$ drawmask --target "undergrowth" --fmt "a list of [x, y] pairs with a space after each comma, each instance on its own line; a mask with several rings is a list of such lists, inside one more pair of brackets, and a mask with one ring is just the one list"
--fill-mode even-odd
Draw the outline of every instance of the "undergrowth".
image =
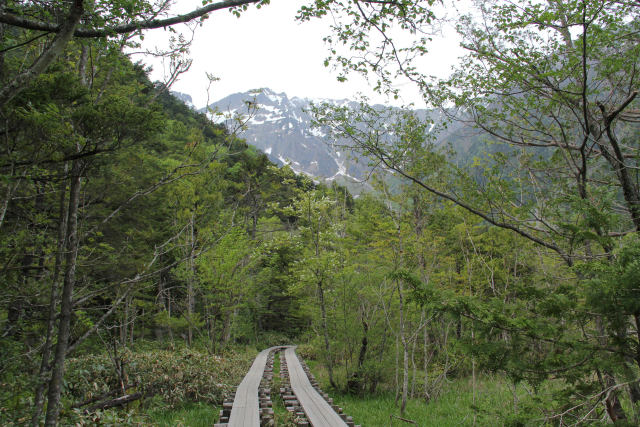
[[[199, 348], [177, 347], [163, 348], [144, 348], [136, 350], [123, 349], [116, 355], [104, 353], [69, 359], [64, 394], [65, 408], [62, 413], [63, 423], [86, 425], [108, 424], [113, 425], [172, 425], [195, 426], [200, 425], [200, 420], [208, 426], [217, 421], [218, 411], [224, 398], [241, 380], [249, 368], [256, 353], [255, 349], [240, 348], [214, 356]], [[87, 415], [81, 410], [70, 410], [72, 404], [89, 400], [106, 392], [118, 389], [122, 380], [116, 373], [115, 366], [124, 366], [122, 381], [131, 386], [126, 393], [142, 392], [145, 398], [129, 404], [125, 408], [101, 411]]]
[[423, 427], [487, 426], [491, 425], [510, 426], [545, 425], [544, 415], [531, 399], [528, 389], [523, 384], [516, 386], [515, 393], [511, 383], [505, 378], [498, 376], [480, 375], [476, 378], [475, 387], [471, 378], [461, 378], [448, 380], [439, 396], [427, 402], [424, 398], [416, 397], [408, 399], [404, 415], [400, 411], [400, 401], [394, 393], [384, 392], [363, 396], [356, 396], [330, 387], [326, 370], [319, 362], [307, 361], [310, 368], [321, 384], [322, 389], [329, 393], [337, 405], [343, 408], [344, 412], [353, 417], [355, 423], [368, 427], [405, 426], [417, 425]]

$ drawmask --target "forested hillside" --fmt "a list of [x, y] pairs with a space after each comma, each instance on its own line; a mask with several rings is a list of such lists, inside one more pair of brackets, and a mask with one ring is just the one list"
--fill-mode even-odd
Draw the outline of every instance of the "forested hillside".
[[[403, 48], [393, 43], [389, 28], [415, 35], [440, 19], [435, 1], [317, 1], [301, 7], [298, 19], [303, 22], [331, 15], [345, 17], [332, 27], [330, 59], [346, 76], [359, 72], [375, 78], [379, 92], [395, 93], [394, 79], [407, 78], [419, 87], [438, 121], [409, 109], [372, 107], [366, 102], [316, 104], [310, 112], [329, 145], [369, 163], [371, 192], [355, 197], [338, 184], [322, 185], [286, 166], [279, 167], [241, 137], [255, 105], [224, 127], [170, 95], [169, 83], [190, 68], [182, 38], [163, 53], [175, 72], [167, 82], [151, 82], [147, 66], [130, 58], [141, 30], [166, 27], [228, 9], [240, 16], [251, 2], [265, 7], [270, 1], [221, 1], [173, 18], [167, 17], [167, 3], [78, 1], [6, 1], [0, 3], [0, 355], [0, 425], [60, 425], [188, 424], [173, 412], [196, 407], [205, 425], [247, 370], [258, 349], [293, 343], [325, 384], [363, 424], [383, 426], [398, 416], [421, 425], [573, 425], [612, 422], [637, 426], [640, 416], [640, 191], [638, 71], [640, 64], [640, 5], [634, 1], [480, 2], [477, 13], [455, 18], [467, 55], [448, 79], [433, 79], [413, 61], [425, 52], [426, 38]], [[457, 153], [440, 140], [453, 134], [460, 142]], [[278, 426], [292, 422], [283, 415]]]

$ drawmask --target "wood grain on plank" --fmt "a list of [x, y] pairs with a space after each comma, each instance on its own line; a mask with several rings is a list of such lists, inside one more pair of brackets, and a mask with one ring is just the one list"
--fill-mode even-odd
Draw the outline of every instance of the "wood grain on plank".
[[311, 384], [295, 352], [295, 348], [287, 348], [285, 351], [285, 356], [288, 368], [290, 381], [292, 389], [312, 426], [317, 427], [345, 427], [347, 425], [331, 407], [328, 403], [316, 390]]
[[228, 424], [231, 427], [260, 427], [259, 402], [258, 395], [260, 384], [265, 368], [269, 352], [273, 349], [269, 348], [260, 352], [254, 361], [249, 371], [240, 384], [236, 392]]

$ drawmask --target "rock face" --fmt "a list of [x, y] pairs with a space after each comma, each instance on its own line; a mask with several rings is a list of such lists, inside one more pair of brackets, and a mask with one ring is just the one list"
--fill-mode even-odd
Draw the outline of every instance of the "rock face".
[[251, 116], [247, 123], [247, 129], [240, 135], [249, 143], [263, 151], [276, 164], [287, 164], [297, 173], [302, 173], [324, 181], [339, 180], [358, 180], [363, 178], [366, 171], [366, 165], [361, 165], [349, 159], [345, 153], [331, 146], [331, 142], [321, 130], [312, 128], [310, 115], [307, 111], [310, 107], [311, 102], [328, 102], [337, 105], [348, 105], [356, 107], [357, 103], [346, 100], [331, 100], [325, 99], [313, 100], [294, 97], [290, 98], [284, 93], [279, 94], [269, 89], [259, 90], [233, 94], [210, 105], [210, 108], [221, 113], [230, 114], [238, 113], [247, 114], [248, 103], [257, 105], [257, 109]]
[[194, 105], [192, 101], [192, 97], [188, 94], [180, 92], [175, 91], [171, 91], [171, 95], [172, 95], [178, 99], [191, 108], [194, 108]]
[[[271, 161], [280, 165], [289, 165], [296, 173], [309, 175], [316, 180], [328, 183], [335, 181], [347, 186], [353, 192], [357, 193], [366, 189], [367, 185], [363, 186], [357, 183], [369, 176], [368, 162], [359, 158], [358, 162], [352, 155], [332, 146], [331, 141], [323, 131], [311, 126], [311, 117], [308, 111], [313, 103], [328, 103], [339, 106], [358, 107], [358, 103], [349, 100], [311, 99], [294, 97], [290, 98], [284, 93], [277, 93], [267, 88], [229, 95], [210, 105], [208, 110], [218, 113], [210, 113], [215, 120], [222, 121], [236, 114], [244, 115], [246, 120], [246, 130], [239, 135], [250, 144], [267, 154]], [[450, 125], [444, 132], [440, 132], [436, 144], [451, 144], [454, 149], [461, 150], [463, 157], [469, 156], [469, 150], [477, 145], [472, 130], [466, 129], [459, 125]], [[443, 117], [437, 111], [417, 110], [417, 114], [424, 119], [429, 118], [433, 124], [431, 128], [442, 123]]]

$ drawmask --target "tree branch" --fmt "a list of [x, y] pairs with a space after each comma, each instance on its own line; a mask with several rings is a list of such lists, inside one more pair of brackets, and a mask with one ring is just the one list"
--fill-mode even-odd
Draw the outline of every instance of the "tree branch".
[[[247, 5], [249, 4], [262, 2], [265, 0], [224, 0], [192, 11], [188, 13], [164, 19], [155, 19], [143, 21], [135, 21], [130, 23], [96, 29], [88, 28], [77, 28], [73, 33], [73, 37], [88, 38], [96, 38], [112, 35], [129, 33], [144, 29], [152, 29], [170, 26], [181, 23], [185, 23], [201, 17], [213, 11]], [[0, 13], [0, 22], [20, 28], [39, 31], [56, 32], [58, 33], [62, 31], [64, 26], [59, 26], [55, 24], [27, 18], [7, 12]]]
[[[0, 107], [4, 106], [29, 84], [34, 79], [46, 69], [58, 56], [64, 49], [67, 44], [71, 39], [84, 11], [84, 7], [83, 0], [74, 0], [73, 5], [63, 25], [56, 29], [57, 33], [51, 44], [38, 58], [33, 65], [16, 77], [3, 88], [0, 91]], [[6, 15], [5, 11], [2, 15]]]

